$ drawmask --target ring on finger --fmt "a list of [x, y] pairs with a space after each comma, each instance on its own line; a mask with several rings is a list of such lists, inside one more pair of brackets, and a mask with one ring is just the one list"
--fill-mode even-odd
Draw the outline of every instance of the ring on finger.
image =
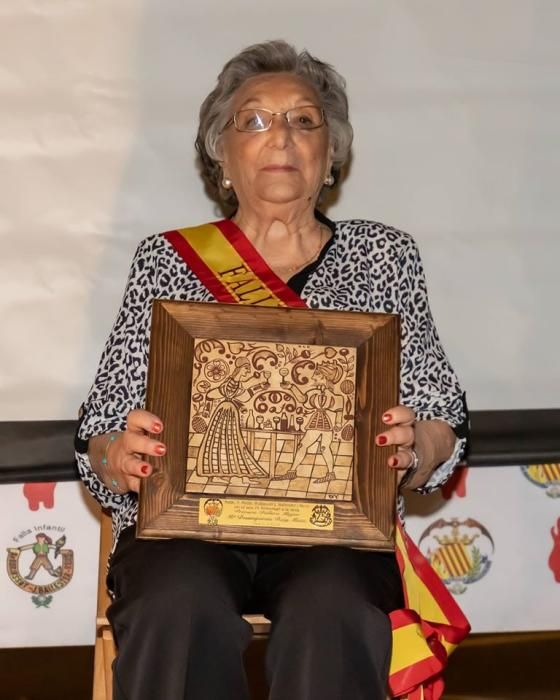
[[409, 465], [405, 468], [406, 470], [403, 478], [400, 483], [401, 488], [403, 486], [412, 479], [418, 469], [419, 463], [419, 459], [418, 455], [416, 451], [413, 447], [400, 447], [399, 451], [407, 452], [410, 456], [411, 460]]
[[410, 457], [410, 462], [405, 468], [412, 471], [416, 471], [418, 467], [419, 463], [419, 457], [417, 451], [412, 447], [399, 447], [399, 452], [406, 452]]

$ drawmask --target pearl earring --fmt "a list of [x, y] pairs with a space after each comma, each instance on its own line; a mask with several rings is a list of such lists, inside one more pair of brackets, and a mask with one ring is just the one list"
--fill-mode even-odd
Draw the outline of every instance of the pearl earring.
[[231, 189], [232, 187], [232, 182], [230, 178], [224, 177], [222, 180], [222, 185], [224, 189]]
[[334, 177], [331, 175], [333, 174], [330, 174], [325, 178], [324, 183], [327, 186], [332, 186], [334, 183]]

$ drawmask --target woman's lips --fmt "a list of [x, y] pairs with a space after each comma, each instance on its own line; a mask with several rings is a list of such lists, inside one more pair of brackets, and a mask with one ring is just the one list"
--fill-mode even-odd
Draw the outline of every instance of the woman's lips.
[[270, 165], [262, 168], [263, 171], [272, 172], [293, 172], [297, 170], [295, 167], [287, 165]]

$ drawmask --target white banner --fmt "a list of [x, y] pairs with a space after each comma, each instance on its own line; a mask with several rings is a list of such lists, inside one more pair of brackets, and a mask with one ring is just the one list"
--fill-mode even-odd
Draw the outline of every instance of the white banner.
[[0, 487], [0, 542], [4, 561], [0, 578], [0, 648], [34, 646], [69, 646], [94, 644], [99, 550], [99, 510], [79, 482], [59, 482], [61, 483], [7, 485]]
[[[460, 469], [444, 491], [426, 497], [413, 494], [408, 498], [407, 528], [422, 551], [430, 560], [467, 615], [474, 632], [510, 632], [559, 630], [560, 624], [560, 464], [529, 467], [510, 467]], [[5, 561], [0, 578], [0, 647], [82, 645], [94, 643], [98, 562], [99, 528], [95, 506], [78, 483], [13, 485], [0, 487], [3, 508], [0, 514], [0, 535]]]
[[426, 497], [413, 494], [408, 498], [407, 529], [424, 554], [428, 557], [465, 612], [475, 632], [503, 632], [560, 629], [560, 464], [549, 465], [459, 469], [456, 473], [453, 482], [442, 491]]

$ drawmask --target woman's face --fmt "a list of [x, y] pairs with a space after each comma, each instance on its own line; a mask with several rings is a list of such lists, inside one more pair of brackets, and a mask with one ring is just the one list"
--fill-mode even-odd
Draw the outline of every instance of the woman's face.
[[[302, 130], [291, 128], [283, 116], [276, 115], [268, 131], [248, 133], [237, 131], [232, 123], [224, 132], [221, 141], [224, 177], [231, 179], [241, 210], [245, 207], [258, 208], [259, 202], [282, 204], [294, 203], [315, 204], [325, 179], [330, 174], [331, 162], [328, 128], [326, 124], [316, 129]], [[297, 106], [310, 105], [321, 106], [315, 90], [302, 78], [288, 73], [276, 73], [257, 76], [246, 81], [234, 94], [231, 112], [254, 107], [267, 109], [273, 112], [284, 112]]]

